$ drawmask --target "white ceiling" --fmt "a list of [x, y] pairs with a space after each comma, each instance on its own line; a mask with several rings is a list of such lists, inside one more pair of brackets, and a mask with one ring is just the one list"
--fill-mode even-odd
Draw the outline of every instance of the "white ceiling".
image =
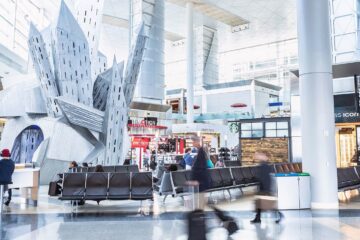
[[[218, 30], [219, 34], [218, 44], [220, 52], [230, 51], [239, 48], [277, 41], [287, 39], [296, 38], [297, 34], [296, 25], [296, 0], [202, 0], [203, 2], [217, 6], [250, 22], [250, 29], [232, 34], [230, 26], [196, 12], [194, 22], [195, 26], [205, 25]], [[100, 42], [99, 48], [110, 60], [115, 54], [118, 60], [126, 59], [128, 51], [128, 36], [129, 32], [127, 28], [116, 26], [109, 24], [104, 24], [101, 31]], [[165, 30], [177, 36], [186, 36], [185, 8], [166, 1], [165, 8]], [[125, 19], [129, 18], [129, 0], [105, 0], [104, 7], [104, 14]], [[35, 0], [43, 3], [46, 13], [49, 18], [57, 15], [60, 0]], [[69, 6], [73, 5], [75, 0], [66, 0]]]
[[[259, 44], [287, 39], [296, 38], [297, 34], [296, 23], [296, 0], [206, 0], [202, 0], [202, 2], [217, 6], [250, 22], [250, 29], [232, 34], [230, 26], [203, 15], [200, 13], [196, 13], [194, 22], [196, 26], [205, 25], [219, 30], [219, 51], [227, 51], [236, 48], [240, 48]], [[172, 33], [182, 36], [186, 36], [185, 8], [166, 1], [165, 8], [165, 30]], [[104, 9], [104, 14], [115, 16], [126, 19], [129, 17], [129, 0], [105, 0]], [[104, 34], [118, 34], [117, 31], [113, 33], [109, 30]], [[123, 33], [117, 39], [124, 38]]]

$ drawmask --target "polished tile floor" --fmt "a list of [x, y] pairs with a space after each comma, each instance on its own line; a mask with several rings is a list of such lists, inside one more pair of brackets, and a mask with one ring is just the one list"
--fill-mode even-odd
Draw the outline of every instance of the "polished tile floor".
[[[140, 202], [132, 201], [101, 202], [99, 206], [95, 203], [89, 201], [83, 206], [78, 208], [76, 212], [66, 203], [62, 203], [55, 198], [46, 197], [47, 187], [42, 187], [40, 193], [39, 206], [35, 208], [21, 204], [21, 199], [15, 196], [9, 207], [5, 207], [1, 220], [1, 240], [14, 239], [41, 239], [48, 240], [56, 239], [73, 240], [131, 239], [159, 240], [174, 239], [187, 239], [187, 211], [181, 198], [170, 198], [166, 200], [166, 204], [162, 204], [162, 199], [156, 196], [154, 201], [144, 201], [140, 207]], [[230, 239], [307, 239], [321, 240], [350, 239], [360, 239], [360, 197], [356, 196], [349, 202], [342, 202], [338, 211], [312, 211], [308, 210], [296, 211], [283, 211], [285, 218], [281, 224], [275, 224], [273, 216], [269, 213], [264, 214], [262, 224], [252, 225], [248, 222], [254, 215], [251, 195], [239, 197], [240, 192], [232, 192], [233, 199], [221, 192], [213, 194], [211, 199], [216, 202], [218, 207], [226, 211], [237, 220], [240, 230], [232, 235]], [[208, 211], [207, 216], [208, 240], [216, 240], [229, 239], [226, 230], [222, 228], [212, 212]]]

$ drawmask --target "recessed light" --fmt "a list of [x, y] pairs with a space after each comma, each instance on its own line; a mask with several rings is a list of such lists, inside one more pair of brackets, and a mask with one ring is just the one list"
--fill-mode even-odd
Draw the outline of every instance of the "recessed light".
[[7, 75], [10, 73], [7, 71], [5, 72], [3, 73]]

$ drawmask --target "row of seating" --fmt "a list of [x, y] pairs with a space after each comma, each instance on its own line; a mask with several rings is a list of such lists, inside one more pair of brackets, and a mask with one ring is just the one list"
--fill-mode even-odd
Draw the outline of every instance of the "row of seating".
[[338, 191], [343, 192], [344, 192], [348, 190], [359, 189], [360, 187], [360, 166], [355, 166], [357, 167], [338, 168], [337, 170], [338, 182]]
[[[302, 172], [302, 164], [300, 163], [276, 163], [278, 164], [273, 164], [275, 174], [276, 173], [287, 173], [294, 172], [299, 173], [297, 172]], [[240, 162], [241, 161], [224, 161], [224, 165], [227, 167], [236, 167], [241, 165]]]
[[59, 200], [92, 200], [99, 201], [108, 199], [109, 200], [138, 200], [153, 199], [153, 195], [152, 176], [151, 172], [143, 172], [117, 173], [104, 172], [100, 173], [64, 173], [62, 185], [63, 189]]
[[228, 160], [226, 161], [224, 161], [224, 165], [227, 167], [234, 167], [241, 166], [241, 165], [240, 161], [236, 160], [238, 161]]
[[[126, 173], [135, 172], [139, 172], [139, 170], [138, 165], [113, 165], [111, 166], [103, 166], [104, 172], [115, 172]], [[95, 168], [97, 168], [93, 166], [91, 167], [77, 167], [74, 172], [84, 173], [89, 172], [95, 172]]]
[[[275, 174], [276, 173], [287, 173], [294, 172], [299, 173], [297, 172], [302, 172], [302, 167], [301, 163], [275, 163], [277, 164], [273, 164]], [[227, 167], [238, 167], [241, 165], [240, 162], [241, 161], [224, 161], [224, 165]]]
[[[233, 188], [240, 188], [250, 186], [258, 185], [258, 166], [253, 166], [249, 167], [244, 167], [222, 168], [218, 168], [208, 169], [211, 181], [211, 185], [207, 192], [222, 190], [227, 190]], [[191, 170], [181, 170], [183, 171], [168, 172], [163, 175], [162, 181], [159, 188], [159, 194], [167, 196], [167, 195], [171, 195], [175, 197], [186, 193], [186, 182], [191, 180]]]

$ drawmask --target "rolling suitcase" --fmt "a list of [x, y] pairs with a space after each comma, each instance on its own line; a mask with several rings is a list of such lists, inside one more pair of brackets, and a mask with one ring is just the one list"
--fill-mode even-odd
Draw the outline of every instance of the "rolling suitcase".
[[191, 211], [188, 215], [188, 240], [206, 240], [206, 218], [205, 214], [203, 210], [197, 209], [198, 210]]
[[53, 181], [49, 183], [49, 187], [48, 194], [50, 196], [58, 196], [61, 192], [58, 185], [56, 181]]
[[188, 240], [206, 240], [206, 217], [205, 212], [201, 209], [199, 209], [200, 202], [198, 191], [198, 186], [189, 186], [188, 188], [190, 201], [191, 203], [189, 207], [193, 208], [192, 209], [188, 214]]
[[231, 217], [226, 215], [225, 214], [222, 210], [219, 209], [214, 206], [212, 206], [212, 208], [217, 216], [222, 222], [223, 227], [228, 231], [229, 235], [231, 235], [239, 230], [239, 228], [234, 218]]

